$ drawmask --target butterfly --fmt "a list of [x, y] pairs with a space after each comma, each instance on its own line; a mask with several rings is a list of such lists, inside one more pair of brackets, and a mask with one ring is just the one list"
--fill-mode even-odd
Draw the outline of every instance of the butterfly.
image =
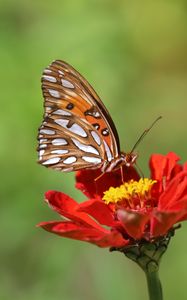
[[85, 169], [94, 169], [101, 168], [101, 173], [110, 172], [118, 169], [124, 165], [128, 167], [135, 163], [137, 155], [132, 152], [126, 154], [120, 150], [120, 144], [117, 130], [111, 117], [105, 106], [97, 94], [84, 77], [66, 62], [59, 60], [54, 60], [44, 71], [42, 77], [42, 88], [44, 100], [44, 118], [42, 124], [39, 129], [38, 140], [39, 141], [38, 152], [39, 157], [38, 162], [42, 165], [60, 171], [67, 172]]

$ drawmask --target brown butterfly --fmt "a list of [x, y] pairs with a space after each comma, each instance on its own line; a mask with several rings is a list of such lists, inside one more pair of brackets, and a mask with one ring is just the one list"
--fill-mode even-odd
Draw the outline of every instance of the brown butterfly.
[[132, 153], [139, 141], [150, 128], [144, 132], [130, 153], [121, 152], [119, 139], [117, 131], [113, 121], [109, 113], [101, 100], [89, 83], [73, 67], [61, 60], [57, 60], [44, 70], [42, 77], [42, 87], [44, 99], [44, 119], [39, 131], [38, 139], [39, 141], [38, 151], [39, 155], [39, 163], [47, 167], [62, 171], [74, 171], [82, 169], [92, 169], [101, 168], [101, 173], [110, 172], [119, 168], [125, 165], [129, 167], [136, 161], [137, 155]]

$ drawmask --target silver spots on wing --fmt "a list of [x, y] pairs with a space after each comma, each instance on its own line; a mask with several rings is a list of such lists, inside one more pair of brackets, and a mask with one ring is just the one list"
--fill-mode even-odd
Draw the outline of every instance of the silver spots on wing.
[[58, 70], [58, 72], [60, 75], [64, 75], [64, 72], [60, 70]]
[[104, 128], [101, 132], [103, 136], [108, 136], [109, 134], [109, 129], [108, 128]]
[[66, 154], [70, 151], [66, 149], [57, 149], [59, 150], [55, 150], [51, 151], [51, 154], [60, 154], [58, 155], [65, 154]]
[[47, 75], [43, 75], [43, 78], [48, 81], [51, 82], [55, 83], [56, 81], [57, 83], [57, 79], [55, 77]]
[[41, 144], [40, 146], [40, 150], [42, 148], [46, 148], [47, 146], [47, 144]]
[[41, 133], [49, 135], [54, 135], [55, 133], [55, 131], [47, 129], [41, 129], [40, 132]]
[[67, 128], [67, 124], [69, 123], [69, 120], [63, 119], [55, 119], [54, 122], [59, 125], [65, 128]]
[[105, 141], [103, 141], [105, 149], [107, 156], [108, 161], [111, 161], [113, 158], [112, 154], [108, 145]]
[[87, 134], [85, 130], [79, 125], [75, 123], [72, 123], [74, 124], [70, 126], [68, 123], [69, 123], [69, 120], [65, 119], [55, 119], [54, 122], [59, 125], [62, 126], [62, 127], [67, 129], [73, 133], [83, 137], [87, 137]]
[[44, 165], [49, 165], [58, 163], [61, 159], [60, 157], [53, 157], [55, 158], [51, 158], [41, 163]]
[[74, 86], [70, 81], [63, 79], [61, 79], [62, 85], [62, 86], [66, 88], [70, 88], [73, 89], [74, 87]]
[[93, 138], [98, 145], [101, 145], [101, 140], [99, 136], [95, 131], [91, 131], [91, 134]]
[[101, 159], [99, 158], [86, 156], [82, 156], [82, 159], [87, 162], [95, 164], [97, 164], [101, 163]]
[[61, 109], [57, 109], [59, 110], [54, 111], [54, 114], [65, 116], [69, 116], [73, 115], [69, 112]]
[[71, 156], [67, 158], [62, 162], [65, 164], [71, 164], [77, 161], [77, 158], [75, 156]]
[[46, 113], [48, 113], [48, 115], [51, 111], [51, 107], [46, 106], [45, 109]]
[[51, 73], [53, 72], [49, 69], [45, 69], [44, 72], [47, 73]]
[[52, 139], [52, 144], [55, 146], [67, 145], [68, 143], [65, 139], [61, 138], [57, 138], [53, 140]]
[[39, 160], [41, 160], [43, 155], [45, 152], [45, 150], [40, 150], [39, 153]]
[[69, 128], [70, 131], [74, 133], [83, 137], [87, 137], [87, 133], [85, 131], [82, 127], [75, 123]]
[[86, 145], [73, 138], [72, 139], [73, 143], [81, 150], [85, 152], [92, 153], [98, 155], [99, 155], [99, 153], [97, 149], [92, 146], [88, 145]]
[[47, 142], [47, 139], [40, 139], [39, 143], [41, 143], [39, 144], [43, 143]]
[[101, 117], [101, 116], [99, 112], [95, 106], [92, 106], [92, 107], [84, 112], [85, 116], [88, 116], [86, 115], [91, 116], [95, 118], [98, 119], [102, 118]]
[[100, 129], [100, 125], [98, 123], [94, 123], [93, 125], [96, 130], [99, 130]]
[[57, 91], [52, 89], [48, 89], [49, 94], [54, 97], [56, 98], [60, 98], [60, 93]]

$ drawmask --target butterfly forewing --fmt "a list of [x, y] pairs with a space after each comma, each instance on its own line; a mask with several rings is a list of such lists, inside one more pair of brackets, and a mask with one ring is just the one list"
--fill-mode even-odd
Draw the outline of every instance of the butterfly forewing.
[[65, 171], [77, 170], [87, 168], [99, 168], [104, 162], [111, 161], [120, 155], [119, 140], [115, 126], [106, 108], [94, 90], [84, 78], [75, 70], [69, 65], [63, 61], [57, 60], [52, 63], [49, 67], [45, 69], [42, 78], [42, 87], [44, 99], [44, 119], [39, 131], [39, 163], [49, 167]]
[[114, 124], [106, 108], [101, 100], [94, 90], [86, 80], [72, 67], [68, 64], [59, 60], [55, 60], [46, 70], [45, 68], [42, 78], [42, 85], [43, 93], [45, 100], [45, 109], [46, 113], [50, 113], [54, 109], [57, 107], [61, 108], [65, 108], [71, 111], [78, 116], [87, 120], [91, 124], [99, 131], [103, 138], [111, 149], [114, 157], [118, 156], [120, 152], [119, 140], [117, 132]]

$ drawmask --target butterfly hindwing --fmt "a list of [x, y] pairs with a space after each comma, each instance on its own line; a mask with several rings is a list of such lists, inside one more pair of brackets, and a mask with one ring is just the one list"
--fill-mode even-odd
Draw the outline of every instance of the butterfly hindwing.
[[68, 111], [66, 110], [58, 109], [45, 117], [44, 121], [39, 130], [39, 145], [38, 149], [39, 153], [39, 161], [42, 165], [64, 171], [68, 171], [91, 168], [97, 168], [102, 164], [105, 159], [105, 148], [102, 139], [96, 129], [86, 121], [77, 117]]

